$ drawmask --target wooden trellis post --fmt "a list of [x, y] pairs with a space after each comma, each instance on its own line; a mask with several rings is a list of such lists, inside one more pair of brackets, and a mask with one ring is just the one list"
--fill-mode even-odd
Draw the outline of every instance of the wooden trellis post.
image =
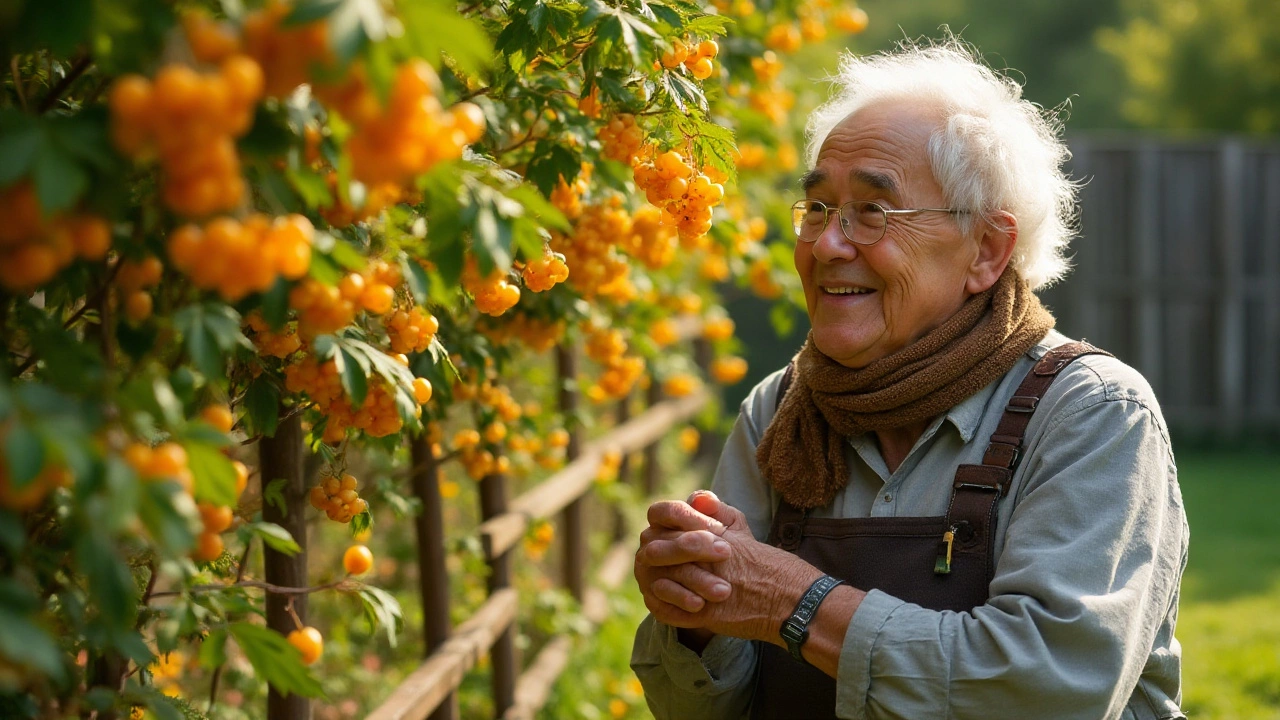
[[[581, 602], [585, 595], [585, 574], [587, 562], [587, 544], [585, 528], [585, 497], [580, 497], [564, 508], [563, 517], [564, 584], [575, 599]], [[561, 415], [569, 420], [569, 442], [566, 452], [567, 461], [571, 462], [579, 457], [582, 451], [582, 428], [578, 420], [577, 363], [576, 348], [571, 344], [563, 343], [557, 346], [557, 365], [559, 385], [558, 399]]]
[[[420, 595], [423, 604], [425, 655], [429, 657], [451, 636], [449, 580], [446, 559], [442, 500], [439, 488], [440, 471], [438, 462], [433, 455], [430, 442], [425, 433], [411, 440], [412, 483], [415, 495], [422, 501], [422, 510], [416, 519]], [[456, 720], [459, 714], [456, 693], [451, 693], [431, 715], [431, 720]]]
[[[501, 717], [514, 703], [518, 661], [514, 644], [515, 626], [514, 622], [503, 630], [491, 648], [492, 686], [495, 717]], [[508, 506], [507, 478], [501, 474], [491, 474], [482, 479], [479, 486], [482, 519], [487, 520], [507, 512]], [[490, 573], [488, 580], [488, 589], [491, 596], [511, 587], [511, 553], [509, 549], [489, 561]]]
[[[304, 509], [308, 506], [306, 480], [303, 469], [303, 445], [300, 415], [282, 405], [278, 408], [281, 418], [274, 437], [263, 437], [259, 444], [261, 479], [264, 500], [269, 485], [280, 478], [285, 481], [280, 489], [285, 502], [284, 511], [268, 500], [263, 502], [263, 520], [280, 526], [290, 533], [302, 551], [292, 557], [264, 546], [265, 582], [284, 587], [307, 587], [307, 532]], [[307, 594], [286, 596], [269, 593], [266, 598], [267, 626], [285, 635], [296, 629], [296, 623], [290, 611], [290, 598], [293, 612], [305, 625], [307, 618]], [[297, 694], [281, 695], [271, 686], [268, 696], [267, 720], [311, 720], [310, 700]]]

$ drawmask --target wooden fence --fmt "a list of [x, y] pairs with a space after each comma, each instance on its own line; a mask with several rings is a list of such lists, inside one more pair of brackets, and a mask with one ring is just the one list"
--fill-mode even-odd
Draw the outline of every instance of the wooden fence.
[[[656, 380], [647, 394], [648, 409], [632, 418], [628, 401], [620, 402], [616, 426], [602, 437], [586, 442], [579, 429], [571, 432], [566, 467], [517, 497], [508, 500], [506, 477], [491, 474], [480, 481], [481, 523], [476, 531], [491, 569], [488, 600], [465, 621], [451, 629], [442, 506], [439, 491], [439, 466], [423, 438], [412, 446], [413, 486], [424, 507], [417, 521], [417, 540], [427, 657], [421, 666], [409, 675], [370, 716], [371, 720], [452, 719], [457, 717], [455, 694], [465, 675], [485, 653], [490, 654], [495, 717], [511, 720], [533, 717], [546, 702], [554, 683], [569, 662], [573, 639], [565, 635], [553, 637], [523, 668], [516, 652], [515, 638], [519, 599], [511, 585], [513, 549], [519, 544], [531, 522], [558, 517], [563, 550], [563, 586], [582, 604], [584, 617], [598, 626], [609, 614], [605, 591], [616, 588], [629, 577], [637, 536], [625, 526], [621, 513], [615, 517], [614, 543], [596, 566], [593, 583], [588, 578], [589, 559], [584, 505], [606, 452], [621, 452], [623, 459], [643, 452], [642, 488], [649, 497], [657, 490], [659, 475], [657, 444], [667, 431], [697, 414], [713, 396], [706, 388], [686, 397], [664, 400]], [[557, 349], [560, 411], [570, 418], [578, 412], [576, 349], [564, 345]], [[684, 339], [695, 338], [701, 327], [689, 322], [679, 332]], [[710, 357], [699, 345], [706, 341], [694, 339], [696, 355]], [[618, 479], [626, 477], [629, 462], [625, 460]]]
[[1082, 236], [1072, 243], [1075, 269], [1064, 282], [1041, 293], [1067, 335], [1090, 340], [1138, 368], [1151, 383], [1172, 428], [1227, 438], [1244, 433], [1280, 433], [1280, 145], [1236, 138], [1184, 141], [1132, 136], [1079, 136], [1070, 138], [1073, 176], [1087, 181], [1082, 193]]

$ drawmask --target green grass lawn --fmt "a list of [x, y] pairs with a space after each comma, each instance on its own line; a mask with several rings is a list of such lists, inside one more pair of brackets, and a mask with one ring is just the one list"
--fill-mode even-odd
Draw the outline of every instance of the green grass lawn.
[[1180, 478], [1191, 530], [1191, 551], [1184, 579], [1179, 621], [1176, 634], [1182, 644], [1184, 663], [1184, 710], [1196, 720], [1280, 720], [1280, 455], [1230, 453], [1178, 452]]

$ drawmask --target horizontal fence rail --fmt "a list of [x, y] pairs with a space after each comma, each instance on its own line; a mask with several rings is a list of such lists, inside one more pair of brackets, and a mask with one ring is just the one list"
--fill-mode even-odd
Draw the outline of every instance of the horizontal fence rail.
[[[558, 518], [565, 526], [564, 586], [581, 601], [583, 616], [594, 626], [606, 621], [609, 613], [608, 592], [620, 587], [630, 574], [636, 541], [617, 514], [613, 537], [617, 539], [601, 559], [591, 584], [586, 582], [587, 547], [582, 503], [591, 493], [607, 453], [619, 453], [625, 460], [618, 471], [621, 482], [632, 455], [644, 454], [643, 495], [652, 496], [658, 483], [657, 444], [671, 429], [690, 420], [716, 398], [716, 391], [703, 388], [685, 397], [664, 399], [658, 382], [653, 379], [646, 397], [648, 409], [633, 415], [625, 398], [618, 408], [617, 425], [598, 438], [583, 443], [579, 430], [572, 430], [566, 466], [508, 502], [504, 476], [490, 476], [481, 480], [482, 520], [475, 531], [492, 572], [489, 578], [490, 597], [459, 627], [449, 630], [448, 577], [443, 564], [444, 531], [438, 491], [439, 467], [425, 441], [417, 440], [412, 448], [414, 489], [423, 501], [424, 511], [418, 522], [418, 545], [427, 657], [368, 718], [375, 720], [451, 720], [457, 717], [456, 693], [464, 678], [486, 652], [492, 659], [495, 716], [504, 720], [531, 719], [546, 704], [555, 683], [571, 660], [574, 642], [569, 635], [552, 636], [521, 671], [513, 640], [519, 609], [518, 593], [510, 585], [512, 553], [533, 522]], [[561, 411], [571, 416], [576, 410], [576, 348], [562, 345], [557, 351]], [[701, 323], [687, 317], [676, 323], [679, 338], [700, 344]], [[710, 353], [696, 346], [699, 364], [709, 363]]]

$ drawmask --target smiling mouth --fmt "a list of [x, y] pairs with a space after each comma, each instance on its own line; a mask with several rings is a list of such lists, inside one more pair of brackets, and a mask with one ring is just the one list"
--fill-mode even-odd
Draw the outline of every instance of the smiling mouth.
[[824, 294], [831, 295], [850, 295], [869, 294], [875, 291], [871, 289], [862, 287], [824, 287], [821, 288]]

